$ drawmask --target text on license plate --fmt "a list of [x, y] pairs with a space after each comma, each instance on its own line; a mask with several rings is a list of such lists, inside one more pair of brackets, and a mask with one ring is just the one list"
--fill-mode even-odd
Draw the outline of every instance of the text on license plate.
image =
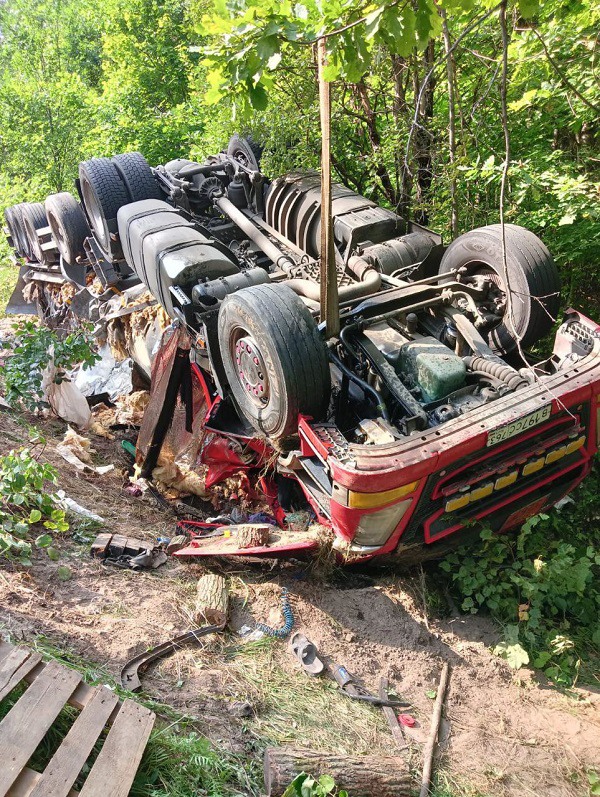
[[491, 446], [500, 443], [529, 429], [549, 419], [551, 414], [551, 405], [549, 404], [533, 412], [503, 426], [489, 432], [486, 446]]

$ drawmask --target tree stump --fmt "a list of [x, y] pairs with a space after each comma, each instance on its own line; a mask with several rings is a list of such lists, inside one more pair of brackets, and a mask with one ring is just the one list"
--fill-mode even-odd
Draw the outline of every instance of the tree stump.
[[268, 543], [272, 527], [268, 524], [239, 524], [236, 529], [236, 538], [239, 548], [242, 549], [266, 546]]
[[195, 622], [199, 625], [206, 624], [210, 625], [225, 626], [228, 612], [228, 593], [225, 579], [221, 575], [211, 574], [206, 574], [199, 579], [197, 586], [197, 595], [195, 607]]
[[326, 754], [304, 749], [278, 748], [266, 748], [264, 760], [264, 772], [265, 788], [267, 797], [281, 797], [294, 778], [303, 772], [310, 774], [316, 778], [324, 774], [330, 775], [335, 781], [338, 787], [347, 790], [352, 797], [410, 797], [414, 792], [415, 784], [406, 762], [402, 758], [373, 756], [355, 757], [333, 754]]

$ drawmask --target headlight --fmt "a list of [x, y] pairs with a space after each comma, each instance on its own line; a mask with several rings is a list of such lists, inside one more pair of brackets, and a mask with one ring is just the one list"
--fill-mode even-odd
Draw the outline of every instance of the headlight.
[[351, 543], [366, 546], [382, 546], [388, 539], [412, 503], [411, 498], [397, 503], [375, 512], [368, 514], [363, 514], [357, 528], [355, 536]]

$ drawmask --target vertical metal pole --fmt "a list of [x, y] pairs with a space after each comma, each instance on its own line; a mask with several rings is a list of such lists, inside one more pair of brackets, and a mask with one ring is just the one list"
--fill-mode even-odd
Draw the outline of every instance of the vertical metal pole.
[[322, 143], [321, 204], [321, 238], [320, 261], [320, 310], [321, 322], [325, 321], [326, 338], [337, 336], [340, 330], [338, 292], [332, 220], [330, 139], [331, 133], [331, 108], [330, 85], [324, 78], [323, 71], [326, 64], [326, 40], [322, 37], [318, 42], [318, 64], [320, 116]]

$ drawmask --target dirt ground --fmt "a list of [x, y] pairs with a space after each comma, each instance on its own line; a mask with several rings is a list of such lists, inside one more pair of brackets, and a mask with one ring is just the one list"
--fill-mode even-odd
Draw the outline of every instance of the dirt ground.
[[[443, 769], [448, 782], [460, 793], [509, 797], [582, 797], [588, 793], [586, 770], [600, 770], [600, 694], [582, 688], [567, 696], [541, 682], [529, 669], [515, 673], [489, 651], [499, 637], [492, 623], [482, 617], [456, 616], [440, 620], [427, 615], [427, 591], [419, 574], [402, 578], [370, 571], [335, 574], [328, 580], [317, 579], [304, 562], [258, 565], [237, 562], [226, 569], [234, 600], [229, 633], [212, 639], [203, 648], [187, 647], [149, 669], [142, 679], [145, 694], [197, 717], [200, 730], [219, 746], [259, 757], [257, 740], [308, 746], [322, 742], [346, 753], [391, 752], [393, 743], [379, 709], [355, 705], [339, 694], [327, 677], [312, 681], [302, 672], [283, 641], [246, 643], [238, 631], [259, 621], [282, 624], [279, 603], [283, 585], [290, 591], [296, 626], [315, 642], [326, 661], [343, 663], [374, 692], [381, 676], [387, 675], [419, 721], [414, 736], [425, 738], [433, 705], [432, 697], [444, 660], [452, 666], [445, 721]], [[116, 678], [127, 658], [190, 628], [196, 581], [206, 566], [172, 561], [150, 574], [105, 567], [89, 557], [89, 543], [66, 535], [60, 543], [62, 557], [57, 564], [38, 552], [30, 569], [4, 565], [0, 572], [0, 633], [15, 642], [33, 642], [40, 634], [58, 648], [103, 667]], [[62, 421], [37, 422], [49, 439], [42, 456], [60, 469], [60, 485], [71, 498], [102, 516], [108, 530], [144, 539], [174, 535], [175, 516], [147, 495], [135, 498], [122, 490], [125, 459], [118, 442], [94, 438], [97, 464], [115, 463], [116, 471], [103, 476], [83, 475], [59, 458], [53, 448], [66, 429]], [[0, 446], [3, 452], [27, 440], [27, 420], [7, 410], [0, 412]], [[420, 746], [410, 737], [408, 753], [416, 770], [420, 765]], [[59, 564], [70, 566], [72, 579], [61, 582], [56, 574]], [[336, 737], [328, 725], [339, 729]]]

